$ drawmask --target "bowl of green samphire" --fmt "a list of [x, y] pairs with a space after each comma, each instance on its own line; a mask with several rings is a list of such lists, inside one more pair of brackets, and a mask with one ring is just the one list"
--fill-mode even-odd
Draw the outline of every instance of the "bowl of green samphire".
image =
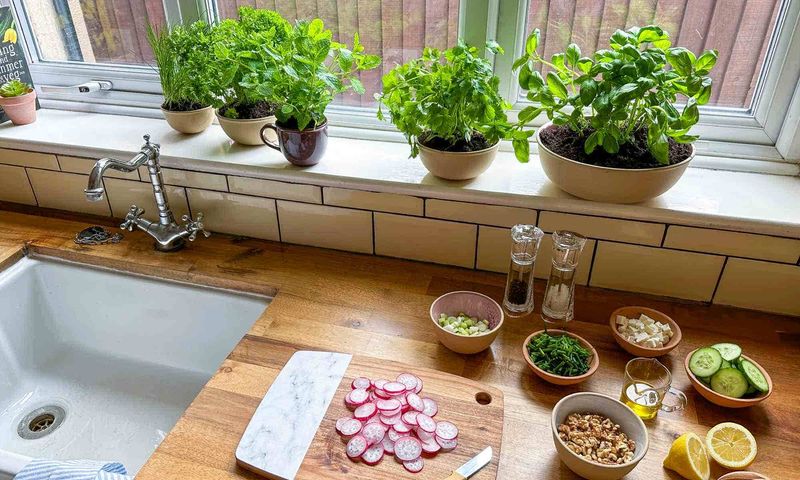
[[596, 372], [599, 365], [599, 357], [596, 350], [588, 341], [576, 334], [564, 330], [554, 329], [548, 329], [535, 332], [526, 338], [522, 346], [522, 354], [527, 364], [536, 375], [548, 382], [558, 385], [571, 385], [583, 382]]

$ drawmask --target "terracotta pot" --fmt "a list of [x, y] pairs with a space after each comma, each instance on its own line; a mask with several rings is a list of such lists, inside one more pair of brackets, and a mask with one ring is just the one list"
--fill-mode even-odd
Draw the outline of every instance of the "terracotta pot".
[[0, 97], [0, 106], [5, 112], [14, 125], [26, 125], [36, 122], [36, 93], [33, 89], [30, 93], [15, 97]]
[[556, 154], [543, 145], [539, 133], [553, 124], [549, 122], [537, 130], [537, 140], [540, 161], [544, 171], [550, 180], [563, 190], [578, 197], [589, 200], [612, 203], [637, 203], [659, 196], [671, 188], [682, 176], [695, 154], [694, 145], [689, 158], [679, 163], [663, 167], [639, 169], [627, 169], [596, 166], [582, 163]]
[[[659, 357], [667, 354], [675, 348], [681, 341], [682, 337], [682, 333], [678, 324], [667, 315], [656, 310], [645, 307], [637, 306], [628, 306], [619, 308], [612, 313], [609, 320], [609, 324], [617, 344], [629, 353], [635, 356], [649, 358]], [[660, 348], [650, 348], [638, 345], [625, 339], [619, 332], [616, 323], [616, 319], [617, 315], [621, 315], [627, 318], [639, 318], [640, 314], [644, 314], [656, 321], [669, 324], [674, 335], [667, 344]]]
[[[276, 120], [275, 116], [264, 117], [255, 119], [232, 119], [222, 116], [217, 108], [215, 113], [221, 127], [228, 137], [240, 144], [254, 146], [263, 144], [261, 132], [265, 125], [273, 125]], [[277, 136], [272, 138], [277, 141]]]
[[493, 161], [499, 148], [499, 142], [487, 149], [471, 152], [450, 152], [433, 149], [418, 143], [422, 163], [429, 172], [438, 177], [449, 180], [467, 180], [475, 178], [487, 170]]
[[214, 118], [214, 111], [213, 107], [209, 106], [201, 109], [186, 111], [170, 111], [163, 108], [161, 110], [168, 124], [175, 130], [181, 133], [188, 134], [194, 134], [202, 132], [210, 126]]
[[[316, 165], [321, 160], [326, 150], [328, 141], [327, 120], [323, 123], [312, 129], [299, 130], [295, 128], [284, 127], [279, 124], [272, 125], [268, 124], [263, 126], [260, 133], [263, 142], [270, 147], [281, 152], [288, 161], [294, 165], [302, 167]], [[277, 141], [270, 138], [270, 134], [277, 136]]]
[[[586, 380], [595, 373], [599, 366], [599, 357], [597, 352], [593, 346], [586, 340], [578, 335], [564, 330], [552, 329], [542, 330], [533, 333], [526, 338], [522, 345], [522, 351], [523, 357], [531, 370], [538, 376], [547, 382], [558, 385], [571, 385], [580, 383]], [[552, 374], [543, 370], [534, 364], [530, 357], [527, 347], [531, 339], [543, 333], [547, 333], [555, 335], [566, 335], [575, 339], [586, 349], [590, 352], [589, 369], [586, 373], [578, 376], [570, 377]]]

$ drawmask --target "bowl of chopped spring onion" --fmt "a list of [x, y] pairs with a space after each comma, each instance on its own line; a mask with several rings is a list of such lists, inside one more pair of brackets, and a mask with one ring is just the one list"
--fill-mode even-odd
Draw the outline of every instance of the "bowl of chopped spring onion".
[[583, 338], [573, 333], [556, 329], [549, 329], [535, 332], [526, 338], [522, 346], [522, 353], [527, 363], [533, 372], [545, 381], [558, 385], [570, 385], [580, 383], [592, 376], [599, 366], [599, 356], [593, 346]]
[[473, 354], [484, 350], [490, 346], [497, 336], [503, 323], [504, 317], [502, 309], [496, 301], [485, 295], [476, 292], [466, 291], [454, 291], [441, 296], [434, 301], [430, 309], [430, 316], [435, 328], [437, 339], [449, 349], [461, 354]]

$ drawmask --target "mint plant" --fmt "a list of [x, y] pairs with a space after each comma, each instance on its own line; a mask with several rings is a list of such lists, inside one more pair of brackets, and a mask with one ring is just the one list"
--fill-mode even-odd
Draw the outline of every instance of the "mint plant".
[[[411, 157], [417, 157], [420, 145], [436, 141], [447, 149], [460, 144], [469, 143], [479, 137], [485, 138], [486, 147], [493, 145], [501, 139], [511, 138], [512, 130], [505, 113], [510, 106], [498, 92], [499, 78], [494, 75], [492, 64], [481, 56], [477, 48], [459, 42], [457, 46], [442, 52], [436, 49], [426, 47], [421, 56], [395, 68], [383, 76], [383, 92], [375, 96], [379, 102], [378, 119], [387, 119], [387, 113], [393, 123], [405, 136], [411, 148]], [[522, 148], [528, 145], [527, 139], [532, 132], [517, 131], [514, 145]], [[502, 48], [495, 43], [490, 43], [485, 47], [493, 53], [502, 54]]]
[[363, 95], [365, 90], [357, 75], [359, 71], [374, 69], [380, 65], [380, 56], [366, 54], [356, 32], [351, 49], [345, 44], [333, 41], [331, 30], [325, 29], [323, 21], [317, 18], [310, 21], [298, 21], [288, 34], [286, 40], [262, 51], [265, 56], [266, 69], [245, 76], [240, 85], [279, 106], [275, 113], [279, 123], [292, 126], [301, 130], [318, 126], [326, 122], [325, 109], [338, 94], [350, 91]]
[[[712, 80], [708, 75], [717, 60], [716, 50], [706, 50], [699, 57], [684, 47], [672, 47], [668, 33], [658, 26], [634, 27], [626, 31], [618, 30], [611, 36], [609, 49], [602, 49], [589, 56], [583, 56], [578, 45], [570, 44], [565, 52], [556, 54], [548, 61], [537, 53], [541, 32], [536, 28], [527, 39], [524, 54], [514, 62], [513, 69], [518, 72], [519, 85], [527, 91], [527, 99], [537, 104], [520, 110], [518, 129], [543, 112], [555, 125], [566, 126], [578, 136], [585, 136], [584, 150], [587, 155], [600, 148], [610, 155], [616, 154], [622, 145], [632, 141], [637, 132], [646, 132], [646, 143], [654, 158], [661, 164], [669, 164], [669, 138], [679, 143], [693, 143], [698, 137], [688, 132], [699, 120], [698, 106], [708, 103], [711, 95]], [[536, 70], [537, 66], [546, 66], [550, 69], [544, 77]], [[680, 112], [675, 106], [681, 97], [686, 103]]]
[[24, 83], [17, 79], [6, 82], [0, 88], [0, 97], [8, 98], [21, 96], [31, 92], [32, 88], [28, 84]]

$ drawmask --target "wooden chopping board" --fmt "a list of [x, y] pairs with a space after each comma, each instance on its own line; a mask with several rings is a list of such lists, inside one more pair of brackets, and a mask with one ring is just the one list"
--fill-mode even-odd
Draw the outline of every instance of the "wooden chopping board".
[[[366, 479], [393, 480], [401, 478], [436, 479], [444, 480], [457, 468], [489, 445], [494, 449], [493, 460], [472, 478], [479, 480], [491, 480], [496, 478], [502, 438], [504, 404], [502, 391], [468, 379], [426, 368], [416, 368], [390, 361], [355, 355], [351, 359], [312, 439], [295, 478], [300, 479]], [[449, 420], [459, 427], [458, 447], [454, 450], [425, 459], [425, 468], [417, 475], [409, 472], [392, 456], [386, 455], [378, 465], [373, 466], [350, 460], [345, 453], [346, 440], [342, 439], [335, 429], [335, 423], [338, 418], [351, 415], [344, 402], [344, 397], [350, 392], [353, 379], [359, 377], [394, 379], [402, 372], [411, 372], [423, 380], [424, 386], [421, 396], [427, 396], [438, 402], [439, 410], [435, 420]], [[263, 474], [258, 467], [238, 458], [238, 462], [241, 466]]]

